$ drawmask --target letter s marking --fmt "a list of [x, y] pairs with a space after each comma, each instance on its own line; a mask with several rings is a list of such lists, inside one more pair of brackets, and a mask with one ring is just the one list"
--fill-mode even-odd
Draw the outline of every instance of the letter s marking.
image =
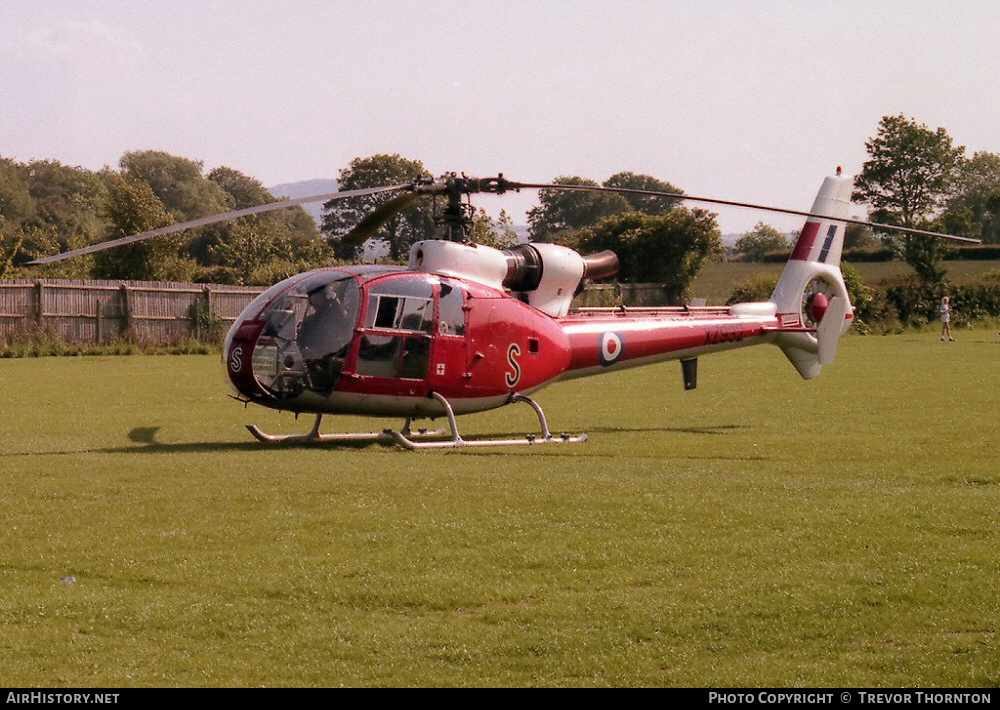
[[505, 378], [506, 384], [510, 387], [514, 387], [519, 382], [521, 374], [521, 369], [519, 364], [516, 359], [521, 353], [519, 346], [513, 342], [509, 347], [507, 353], [507, 359], [512, 371], [505, 373]]

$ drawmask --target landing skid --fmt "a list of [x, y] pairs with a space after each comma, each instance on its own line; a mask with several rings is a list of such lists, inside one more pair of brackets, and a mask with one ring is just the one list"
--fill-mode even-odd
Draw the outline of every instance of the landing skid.
[[[271, 435], [264, 432], [255, 425], [246, 425], [248, 430], [259, 442], [271, 444], [333, 442], [354, 443], [373, 443], [378, 442], [391, 444], [397, 442], [393, 435], [400, 434], [387, 429], [382, 432], [322, 434], [319, 430], [323, 415], [318, 413], [311, 431], [306, 434], [294, 435]], [[410, 419], [407, 419], [402, 430], [408, 436], [417, 439], [422, 439], [426, 437], [439, 437], [445, 435], [444, 429], [433, 430], [419, 429], [414, 432], [410, 431]]]
[[400, 432], [390, 432], [397, 444], [409, 450], [421, 449], [522, 445], [530, 445], [550, 443], [580, 443], [587, 440], [586, 434], [574, 435], [562, 434], [556, 437], [551, 434], [543, 411], [539, 405], [529, 397], [518, 394], [511, 394], [507, 403], [522, 402], [529, 404], [537, 415], [541, 429], [541, 436], [530, 434], [523, 438], [509, 439], [479, 439], [467, 440], [462, 438], [458, 430], [455, 414], [451, 405], [446, 398], [436, 392], [432, 392], [430, 396], [440, 402], [445, 408], [451, 432], [451, 439], [436, 441], [416, 441]]
[[257, 440], [269, 444], [332, 442], [355, 443], [394, 443], [408, 450], [495, 446], [530, 445], [552, 443], [580, 443], [587, 440], [586, 434], [572, 435], [563, 433], [557, 436], [551, 435], [543, 410], [535, 401], [525, 395], [511, 394], [507, 403], [524, 402], [533, 408], [539, 421], [541, 435], [529, 434], [522, 438], [502, 439], [463, 439], [459, 433], [453, 408], [448, 400], [436, 392], [432, 392], [431, 396], [443, 405], [447, 415], [451, 432], [450, 438], [441, 438], [447, 436], [443, 429], [429, 431], [424, 429], [410, 430], [411, 419], [407, 419], [402, 429], [398, 431], [387, 429], [381, 432], [321, 434], [319, 429], [323, 414], [318, 414], [310, 433], [298, 435], [268, 435], [253, 424], [246, 427]]

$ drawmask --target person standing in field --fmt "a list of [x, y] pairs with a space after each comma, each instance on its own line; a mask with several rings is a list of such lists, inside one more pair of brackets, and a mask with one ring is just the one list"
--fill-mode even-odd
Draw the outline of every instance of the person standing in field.
[[943, 296], [939, 309], [942, 323], [942, 328], [941, 341], [945, 341], [946, 335], [949, 341], [954, 341], [951, 330], [950, 321], [952, 309], [951, 309], [949, 296]]

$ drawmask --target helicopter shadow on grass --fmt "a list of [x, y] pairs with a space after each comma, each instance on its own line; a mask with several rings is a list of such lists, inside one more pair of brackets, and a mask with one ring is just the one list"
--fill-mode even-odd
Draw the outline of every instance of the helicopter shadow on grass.
[[388, 449], [392, 444], [375, 441], [349, 442], [279, 442], [266, 445], [251, 440], [235, 442], [189, 442], [165, 443], [155, 440], [160, 427], [138, 427], [129, 431], [128, 439], [133, 444], [113, 447], [1, 453], [0, 458], [59, 455], [104, 454], [166, 454], [189, 453], [254, 452], [271, 449], [320, 448], [360, 449], [374, 445]]
[[258, 448], [252, 441], [228, 442], [198, 442], [166, 443], [158, 441], [156, 437], [162, 427], [156, 426], [150, 427], [138, 427], [131, 429], [128, 433], [128, 440], [137, 445], [133, 445], [97, 450], [103, 453], [204, 453], [234, 451], [250, 451]]
[[[0, 456], [77, 455], [89, 453], [118, 454], [165, 454], [188, 453], [253, 452], [271, 449], [285, 450], [306, 448], [359, 450], [374, 446], [383, 449], [393, 449], [397, 447], [390, 441], [318, 441], [276, 442], [265, 445], [255, 441], [205, 442], [188, 442], [166, 443], [156, 440], [161, 426], [132, 428], [128, 433], [129, 445], [112, 447], [55, 451], [11, 452]], [[588, 434], [692, 434], [710, 436], [722, 436], [736, 430], [747, 428], [742, 425], [716, 425], [699, 427], [594, 427], [589, 429]], [[495, 455], [498, 449], [489, 449], [458, 447], [454, 449], [439, 449], [440, 453], [459, 451], [467, 455]], [[509, 452], [530, 450], [540, 453], [537, 446], [497, 447]], [[514, 439], [524, 436], [523, 432], [509, 432], [498, 437]], [[617, 454], [601, 454], [591, 451], [590, 456], [617, 456]], [[560, 455], [557, 450], [546, 451], [551, 455]]]
[[393, 446], [391, 442], [375, 441], [304, 441], [274, 442], [266, 444], [251, 440], [236, 442], [208, 442], [162, 443], [155, 439], [161, 427], [138, 427], [131, 430], [128, 435], [129, 440], [143, 446], [128, 446], [104, 451], [118, 453], [186, 453], [238, 451], [258, 452], [269, 449], [326, 448], [361, 449], [374, 445], [384, 448]]
[[[306, 441], [276, 442], [265, 445], [253, 441], [237, 442], [196, 442], [168, 444], [155, 441], [160, 427], [136, 427], [129, 432], [129, 440], [143, 446], [132, 446], [103, 450], [108, 453], [174, 453], [240, 451], [259, 451], [263, 449], [284, 449], [309, 448], [358, 450], [373, 446], [385, 449], [397, 449], [392, 441]], [[713, 436], [726, 435], [731, 431], [746, 428], [742, 425], [714, 425], [701, 427], [598, 427], [590, 429], [591, 433], [606, 434], [692, 434]], [[488, 451], [475, 447], [458, 447], [437, 450], [444, 453], [460, 451], [466, 454], [495, 455], [498, 449]], [[537, 445], [497, 447], [506, 451], [537, 450]], [[518, 439], [525, 436], [523, 432], [507, 432], [491, 438]], [[549, 454], [559, 453], [545, 447]], [[600, 455], [591, 451], [590, 455]]]

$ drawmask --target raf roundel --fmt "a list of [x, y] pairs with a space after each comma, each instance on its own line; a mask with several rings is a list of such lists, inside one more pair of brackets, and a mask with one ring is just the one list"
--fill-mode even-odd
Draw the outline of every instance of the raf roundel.
[[619, 334], [612, 332], [607, 332], [601, 335], [599, 354], [600, 363], [604, 366], [610, 366], [620, 359], [624, 351], [624, 343], [622, 338]]

